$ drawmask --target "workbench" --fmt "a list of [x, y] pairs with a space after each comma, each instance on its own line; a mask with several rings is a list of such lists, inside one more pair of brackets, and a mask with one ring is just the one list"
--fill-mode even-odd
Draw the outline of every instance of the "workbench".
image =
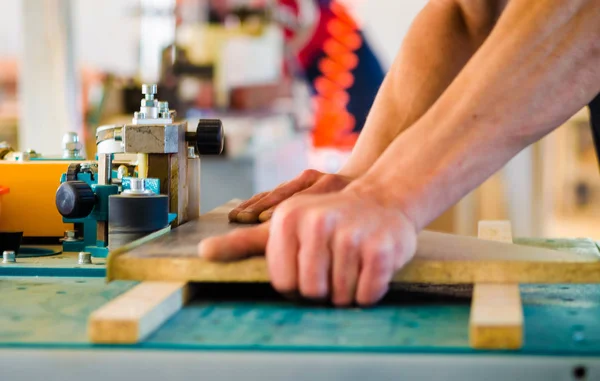
[[[78, 265], [75, 253], [19, 260], [16, 264], [0, 264], [0, 380], [70, 380], [103, 381], [114, 379], [167, 380], [177, 379], [228, 380], [263, 380], [268, 379], [329, 380], [418, 379], [425, 380], [600, 380], [600, 285], [520, 285], [524, 316], [524, 347], [516, 351], [484, 351], [471, 349], [468, 340], [470, 297], [469, 286], [433, 286], [406, 285], [392, 291], [379, 306], [368, 309], [353, 308], [343, 309], [283, 299], [267, 285], [202, 285], [198, 296], [143, 342], [135, 345], [92, 345], [87, 336], [87, 319], [91, 312], [135, 286], [138, 282], [120, 281], [106, 283], [103, 260], [91, 265]], [[598, 251], [597, 245], [589, 239], [549, 240], [515, 238], [515, 243], [575, 251], [579, 250]]]

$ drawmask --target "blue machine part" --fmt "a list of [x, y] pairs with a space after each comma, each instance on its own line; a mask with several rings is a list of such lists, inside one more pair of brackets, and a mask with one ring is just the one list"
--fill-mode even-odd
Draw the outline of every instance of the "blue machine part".
[[[79, 224], [80, 238], [71, 241], [67, 240], [63, 241], [63, 252], [78, 252], [83, 251], [90, 252], [93, 257], [100, 258], [104, 258], [108, 256], [108, 242], [101, 241], [97, 240], [97, 221], [108, 221], [108, 204], [110, 195], [116, 195], [125, 190], [130, 189], [131, 183], [131, 177], [123, 177], [121, 186], [115, 185], [98, 185], [97, 180], [92, 173], [86, 172], [77, 173], [77, 180], [87, 183], [92, 189], [96, 196], [96, 204], [92, 212], [85, 218], [72, 219], [63, 217], [63, 223]], [[155, 178], [146, 178], [145, 183], [146, 189], [150, 190], [155, 193], [160, 195], [160, 180]], [[171, 213], [169, 216], [169, 224], [175, 219], [177, 215]], [[66, 173], [61, 176], [61, 183], [67, 182], [67, 177]], [[117, 178], [117, 171], [113, 170], [113, 178]]]
[[[160, 180], [155, 178], [146, 178], [144, 182], [145, 187], [146, 189], [151, 191], [156, 194], [160, 194]], [[122, 191], [131, 189], [131, 177], [123, 177], [121, 187], [122, 187]]]

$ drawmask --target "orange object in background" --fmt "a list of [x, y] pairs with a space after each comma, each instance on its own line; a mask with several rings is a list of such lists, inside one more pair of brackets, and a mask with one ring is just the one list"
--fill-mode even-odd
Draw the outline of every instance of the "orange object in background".
[[0, 196], [1, 200], [2, 215], [0, 217], [0, 232], [13, 232], [20, 231], [24, 232], [24, 237], [62, 237], [70, 225], [64, 224], [55, 204], [55, 195], [60, 183], [61, 175], [66, 172], [70, 161], [41, 161], [19, 162], [0, 161], [0, 176], [4, 189], [10, 188], [10, 192]]
[[2, 196], [9, 193], [9, 188], [4, 186], [0, 185], [0, 220], [1, 222], [2, 214]]
[[362, 45], [362, 40], [357, 31], [358, 27], [343, 5], [336, 2], [332, 2], [331, 10], [334, 17], [326, 23], [329, 37], [324, 43], [323, 48], [325, 55], [319, 62], [318, 67], [322, 74], [314, 80], [314, 85], [317, 95], [314, 99], [316, 104], [315, 117], [315, 126], [313, 134], [313, 143], [315, 147], [334, 147], [349, 150], [355, 145], [358, 135], [354, 130], [356, 123], [354, 116], [348, 111], [347, 106], [350, 98], [346, 90], [354, 84], [354, 76], [353, 71], [358, 64], [358, 58], [354, 52]]

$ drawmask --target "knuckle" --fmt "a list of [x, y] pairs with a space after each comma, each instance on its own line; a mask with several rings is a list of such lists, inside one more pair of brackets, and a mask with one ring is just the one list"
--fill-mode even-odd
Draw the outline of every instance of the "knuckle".
[[391, 265], [390, 259], [390, 255], [381, 251], [375, 250], [370, 252], [366, 255], [365, 260], [366, 265], [370, 268], [373, 274], [379, 276], [386, 274], [388, 272]]
[[301, 174], [300, 178], [307, 181], [314, 180], [321, 176], [321, 172], [318, 171], [314, 169], [305, 169]]
[[294, 203], [286, 201], [282, 203], [276, 208], [274, 210], [271, 218], [274, 223], [280, 226], [284, 230], [293, 228], [294, 223], [298, 217], [298, 214], [300, 210]]
[[357, 244], [354, 233], [349, 231], [343, 231], [339, 232], [336, 238], [337, 241], [335, 247], [336, 255], [340, 255], [340, 259], [344, 259], [346, 255], [355, 250]]
[[341, 188], [347, 184], [346, 180], [340, 176], [336, 175], [328, 174], [326, 174], [322, 181], [326, 183], [329, 188], [333, 188], [338, 189], [336, 188]]
[[325, 228], [326, 218], [325, 214], [318, 210], [311, 209], [313, 210], [307, 210], [305, 220], [304, 222], [309, 229], [316, 233], [322, 232]]

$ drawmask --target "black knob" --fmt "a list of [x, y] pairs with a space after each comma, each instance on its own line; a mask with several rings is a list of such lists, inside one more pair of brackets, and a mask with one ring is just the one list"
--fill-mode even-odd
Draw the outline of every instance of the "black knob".
[[89, 185], [82, 181], [67, 181], [60, 185], [56, 193], [56, 207], [61, 215], [66, 218], [83, 218], [88, 216], [93, 210], [95, 203], [95, 194]]
[[81, 165], [78, 163], [71, 163], [68, 167], [66, 177], [66, 181], [75, 181], [77, 180], [77, 176], [81, 171]]
[[218, 155], [222, 153], [224, 146], [224, 129], [221, 120], [215, 119], [200, 119], [195, 133], [188, 133], [186, 136], [186, 141], [193, 142], [199, 155]]

